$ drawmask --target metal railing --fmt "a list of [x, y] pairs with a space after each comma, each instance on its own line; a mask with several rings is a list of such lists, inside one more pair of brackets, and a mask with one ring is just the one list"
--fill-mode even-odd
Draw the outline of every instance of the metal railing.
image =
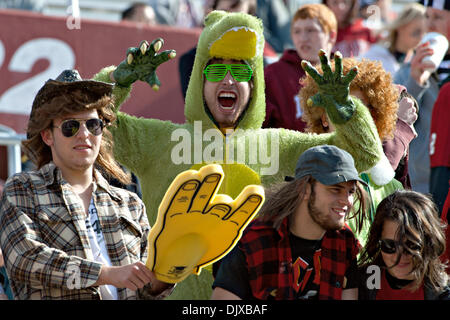
[[21, 141], [27, 138], [25, 134], [17, 134], [14, 130], [10, 128], [0, 124], [0, 145], [7, 146], [7, 157], [8, 177], [12, 175], [21, 171], [22, 170], [21, 157]]

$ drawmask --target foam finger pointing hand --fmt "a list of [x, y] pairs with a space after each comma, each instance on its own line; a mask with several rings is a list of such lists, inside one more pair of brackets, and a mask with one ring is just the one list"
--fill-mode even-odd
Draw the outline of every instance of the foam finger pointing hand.
[[232, 198], [228, 196], [223, 194], [218, 194], [220, 195], [216, 195], [212, 203], [211, 202], [211, 206], [206, 213], [207, 214], [215, 216], [219, 219], [222, 219], [230, 213], [232, 209], [233, 200]]
[[194, 171], [193, 173], [191, 170], [178, 175], [169, 188], [164, 197], [159, 208], [160, 211], [166, 212], [169, 217], [173, 217], [174, 215], [179, 214], [186, 213], [190, 206], [193, 197], [200, 184], [200, 182], [197, 178]]
[[252, 185], [246, 187], [236, 199], [233, 204], [234, 210], [222, 219], [227, 220], [235, 224], [240, 228], [246, 225], [257, 213], [261, 207], [264, 201], [264, 189], [260, 186]]
[[199, 177], [202, 181], [197, 193], [192, 201], [192, 205], [189, 211], [192, 212], [204, 212], [207, 207], [213, 198], [219, 188], [224, 175], [221, 166], [217, 165], [208, 165], [203, 167], [202, 167], [198, 173]]

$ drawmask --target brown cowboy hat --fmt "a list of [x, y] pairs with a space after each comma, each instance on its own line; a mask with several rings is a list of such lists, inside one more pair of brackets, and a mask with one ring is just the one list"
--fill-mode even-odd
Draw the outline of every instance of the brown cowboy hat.
[[47, 103], [51, 102], [52, 99], [58, 96], [65, 95], [70, 95], [73, 90], [81, 90], [88, 95], [88, 103], [92, 103], [99, 100], [105, 95], [111, 95], [114, 86], [115, 85], [103, 82], [91, 80], [83, 80], [77, 70], [64, 70], [55, 80], [49, 79], [38, 92], [33, 102], [31, 114], [32, 113]]
[[30, 122], [39, 109], [49, 103], [55, 98], [63, 95], [70, 96], [73, 92], [82, 90], [86, 97], [87, 98], [83, 102], [87, 104], [93, 103], [99, 100], [106, 95], [107, 96], [111, 96], [114, 85], [109, 83], [91, 80], [83, 80], [78, 71], [73, 69], [74, 70], [64, 70], [55, 80], [49, 79], [38, 92], [33, 102], [30, 117]]

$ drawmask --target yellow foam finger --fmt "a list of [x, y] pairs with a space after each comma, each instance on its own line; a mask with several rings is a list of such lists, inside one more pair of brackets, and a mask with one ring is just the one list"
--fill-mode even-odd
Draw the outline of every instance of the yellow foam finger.
[[[151, 270], [154, 270], [157, 259], [161, 259], [160, 253], [164, 250], [158, 250], [156, 240], [163, 232], [164, 225], [167, 225], [167, 221], [186, 212], [190, 206], [191, 200], [200, 182], [198, 179], [198, 172], [194, 170], [187, 170], [177, 175], [167, 190], [159, 207], [157, 219], [148, 236], [148, 257], [145, 265]], [[159, 245], [159, 249], [163, 246]]]
[[158, 280], [170, 283], [176, 283], [183, 280], [192, 273], [198, 271], [197, 266], [199, 261], [203, 256], [207, 250], [208, 244], [200, 234], [190, 233], [174, 239], [159, 255], [160, 256], [156, 263], [154, 272]]
[[[188, 170], [178, 175], [167, 191], [160, 206], [156, 223], [149, 234], [148, 255], [147, 266], [154, 271], [159, 280], [171, 283], [180, 282], [192, 273], [199, 274], [202, 268], [208, 266], [222, 257], [232, 249], [239, 239], [245, 226], [250, 222], [260, 208], [264, 199], [264, 189], [259, 186], [246, 186], [235, 200], [227, 194], [217, 194], [225, 175], [221, 166], [216, 164], [202, 166], [199, 170]], [[230, 176], [235, 177], [237, 173], [230, 170]]]
[[231, 206], [224, 204], [217, 204], [210, 208], [206, 213], [207, 214], [217, 217], [218, 219], [222, 219], [224, 216], [228, 215], [232, 208], [231, 207]]
[[262, 204], [264, 200], [264, 190], [261, 186], [251, 185], [252, 186], [247, 186], [235, 200], [233, 206], [234, 210], [227, 216], [223, 219], [231, 219], [236, 222], [241, 226], [251, 217], [253, 217], [254, 213], [258, 211]]
[[[184, 264], [187, 270], [192, 270], [192, 261], [199, 258], [197, 254], [193, 254], [188, 257], [184, 257], [178, 253], [175, 256], [166, 254], [172, 252], [184, 251], [177, 248], [184, 246], [186, 252], [198, 252], [202, 246], [195, 247], [186, 251], [187, 246], [195, 241], [179, 241], [186, 238], [186, 232], [183, 217], [187, 215], [191, 206], [192, 200], [198, 189], [202, 181], [209, 177], [216, 176], [216, 178], [210, 180], [217, 180], [217, 176], [222, 177], [223, 173], [222, 168], [218, 165], [209, 165], [198, 170], [188, 170], [177, 175], [169, 187], [160, 205], [156, 222], [149, 234], [148, 239], [148, 258], [146, 262], [147, 267], [157, 273], [163, 274], [170, 271], [172, 281], [179, 280], [182, 274], [175, 277], [175, 269], [180, 270]], [[185, 263], [177, 263], [180, 261], [188, 261]]]
[[158, 211], [158, 218], [163, 214], [169, 211], [172, 212], [175, 207], [179, 210], [187, 210], [190, 205], [190, 201], [186, 201], [186, 199], [191, 199], [197, 188], [200, 183], [198, 176], [198, 172], [194, 170], [187, 170], [177, 175], [169, 187], [164, 196], [160, 204]]
[[205, 177], [202, 182], [195, 197], [192, 202], [192, 205], [190, 209], [191, 212], [203, 212], [210, 202], [213, 197], [216, 193], [220, 185], [223, 175], [219, 173], [213, 173]]
[[259, 195], [254, 195], [249, 197], [246, 201], [233, 212], [228, 216], [224, 219], [234, 223], [239, 227], [245, 227], [248, 222], [250, 222], [262, 204], [263, 198]]

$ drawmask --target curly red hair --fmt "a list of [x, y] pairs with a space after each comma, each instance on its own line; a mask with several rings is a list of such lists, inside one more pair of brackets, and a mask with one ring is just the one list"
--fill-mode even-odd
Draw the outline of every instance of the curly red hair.
[[[353, 58], [342, 58], [343, 74], [347, 74], [353, 66], [358, 66], [358, 74], [351, 83], [350, 90], [360, 90], [367, 98], [369, 103], [368, 106], [378, 131], [379, 136], [382, 141], [392, 138], [396, 126], [398, 105], [399, 92], [393, 83], [391, 75], [383, 69], [381, 63], [367, 59], [357, 60]], [[306, 132], [323, 133], [328, 132], [328, 127], [322, 126], [322, 116], [325, 112], [325, 109], [318, 107], [309, 107], [306, 102], [311, 97], [317, 93], [318, 89], [317, 85], [311, 77], [308, 75], [301, 80], [303, 86], [299, 92], [299, 96], [303, 113], [302, 118], [307, 124]], [[315, 66], [321, 74], [322, 72], [320, 66]], [[331, 62], [332, 69], [334, 70], [334, 62]]]

